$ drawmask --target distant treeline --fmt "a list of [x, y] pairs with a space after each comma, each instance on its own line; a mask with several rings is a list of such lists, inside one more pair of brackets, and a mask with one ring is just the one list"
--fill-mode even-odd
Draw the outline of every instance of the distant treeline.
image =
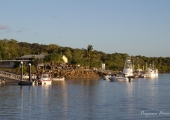
[[[101, 51], [94, 50], [92, 45], [87, 45], [87, 49], [81, 49], [77, 48], [75, 49], [68, 47], [63, 47], [56, 44], [51, 44], [47, 45], [35, 43], [31, 44], [26, 42], [19, 42], [16, 40], [12, 39], [8, 40], [9, 39], [2, 39], [4, 40], [0, 40], [0, 59], [3, 60], [8, 60], [23, 56], [24, 55], [31, 55], [44, 54], [49, 56], [45, 58], [47, 63], [48, 62], [52, 61], [51, 62], [55, 63], [55, 60], [62, 60], [60, 59], [56, 59], [54, 58], [60, 56], [65, 55], [68, 59], [69, 63], [74, 65], [78, 64], [82, 66], [93, 68], [99, 68], [101, 67], [101, 63], [105, 63], [106, 69], [117, 71], [119, 71], [123, 69], [124, 64], [125, 60], [129, 55], [125, 53], [117, 53], [107, 54]], [[149, 66], [149, 64], [155, 65], [153, 66], [159, 70], [159, 72], [166, 73], [164, 72], [169, 73], [170, 71], [170, 57], [147, 57], [139, 55], [137, 56], [130, 56], [132, 60], [134, 66], [134, 70], [135, 69], [141, 68], [140, 69], [146, 68], [146, 65]], [[56, 61], [59, 62], [61, 61]]]

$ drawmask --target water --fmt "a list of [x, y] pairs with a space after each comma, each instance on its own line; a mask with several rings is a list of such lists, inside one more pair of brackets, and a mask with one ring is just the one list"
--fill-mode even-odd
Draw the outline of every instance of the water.
[[155, 120], [170, 119], [170, 102], [169, 104], [170, 96], [170, 74], [159, 74], [159, 77], [155, 79], [147, 79], [145, 78], [135, 79], [131, 82], [109, 82], [105, 80], [66, 80], [65, 82], [61, 81], [57, 82], [53, 82], [52, 85], [32, 86], [20, 86], [14, 83], [1, 84], [0, 89], [0, 119], [10, 119], [38, 120], [100, 120], [111, 120], [115, 119], [134, 120], [140, 120], [146, 119]]

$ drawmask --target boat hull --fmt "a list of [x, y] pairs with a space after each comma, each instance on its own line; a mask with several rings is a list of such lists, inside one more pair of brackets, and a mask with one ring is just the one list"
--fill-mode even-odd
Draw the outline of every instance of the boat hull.
[[40, 80], [39, 79], [38, 84], [51, 84], [52, 82], [52, 80]]
[[64, 81], [65, 79], [65, 77], [61, 77], [63, 78], [52, 78], [52, 81]]
[[120, 77], [114, 76], [109, 78], [110, 81], [121, 82], [129, 82], [133, 79], [129, 77], [130, 78], [126, 77]]
[[51, 77], [47, 74], [42, 74], [40, 79], [38, 79], [38, 84], [51, 84], [52, 82], [52, 81]]
[[158, 77], [158, 74], [144, 74], [144, 76], [143, 74], [144, 78], [149, 78]]
[[108, 79], [112, 76], [110, 75], [104, 75], [103, 78], [105, 80], [110, 80]]
[[143, 78], [151, 78], [158, 77], [158, 70], [156, 69], [154, 70], [149, 68], [143, 76], [145, 77]]

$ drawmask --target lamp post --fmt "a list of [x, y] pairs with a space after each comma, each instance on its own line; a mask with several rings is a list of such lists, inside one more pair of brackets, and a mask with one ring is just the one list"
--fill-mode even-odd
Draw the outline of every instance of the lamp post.
[[23, 62], [21, 61], [20, 65], [21, 63], [21, 82], [23, 79]]
[[31, 63], [29, 63], [29, 80], [30, 82], [32, 78], [31, 75]]
[[[21, 60], [21, 80], [17, 83], [20, 85], [32, 85], [32, 81], [23, 81], [23, 62]], [[29, 80], [31, 80], [31, 70], [30, 67], [31, 69], [31, 64], [29, 64]]]
[[139, 71], [139, 57], [137, 57], [137, 64], [138, 68], [137, 68]]

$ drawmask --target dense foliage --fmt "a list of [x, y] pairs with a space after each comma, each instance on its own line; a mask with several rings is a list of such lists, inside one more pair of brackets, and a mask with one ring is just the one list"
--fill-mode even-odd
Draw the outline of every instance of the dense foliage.
[[[9, 39], [2, 39], [4, 40], [0, 40], [0, 59], [3, 60], [16, 59], [14, 58], [20, 57], [24, 55], [30, 55], [30, 54], [34, 55], [39, 54], [44, 54], [47, 56], [41, 61], [50, 63], [49, 62], [53, 63], [58, 62], [62, 62], [62, 60], [60, 56], [65, 55], [68, 59], [70, 64], [78, 64], [82, 66], [89, 67], [93, 68], [93, 67], [97, 68], [101, 68], [101, 63], [105, 63], [106, 67], [106, 69], [114, 70], [115, 71], [119, 71], [123, 69], [124, 62], [125, 60], [129, 55], [125, 53], [119, 53], [107, 54], [103, 52], [94, 50], [92, 45], [88, 45], [86, 49], [81, 49], [77, 48], [75, 49], [68, 47], [63, 47], [56, 44], [45, 45], [36, 43], [31, 44], [26, 42], [19, 42], [16, 40], [12, 39], [8, 40]], [[141, 68], [140, 69], [146, 68], [146, 64], [148, 67], [150, 63], [151, 64], [161, 72], [170, 72], [170, 57], [164, 57], [166, 58], [160, 57], [148, 57], [142, 56], [138, 55], [140, 56], [131, 56], [133, 63], [135, 69]], [[39, 61], [34, 61], [37, 62]]]

